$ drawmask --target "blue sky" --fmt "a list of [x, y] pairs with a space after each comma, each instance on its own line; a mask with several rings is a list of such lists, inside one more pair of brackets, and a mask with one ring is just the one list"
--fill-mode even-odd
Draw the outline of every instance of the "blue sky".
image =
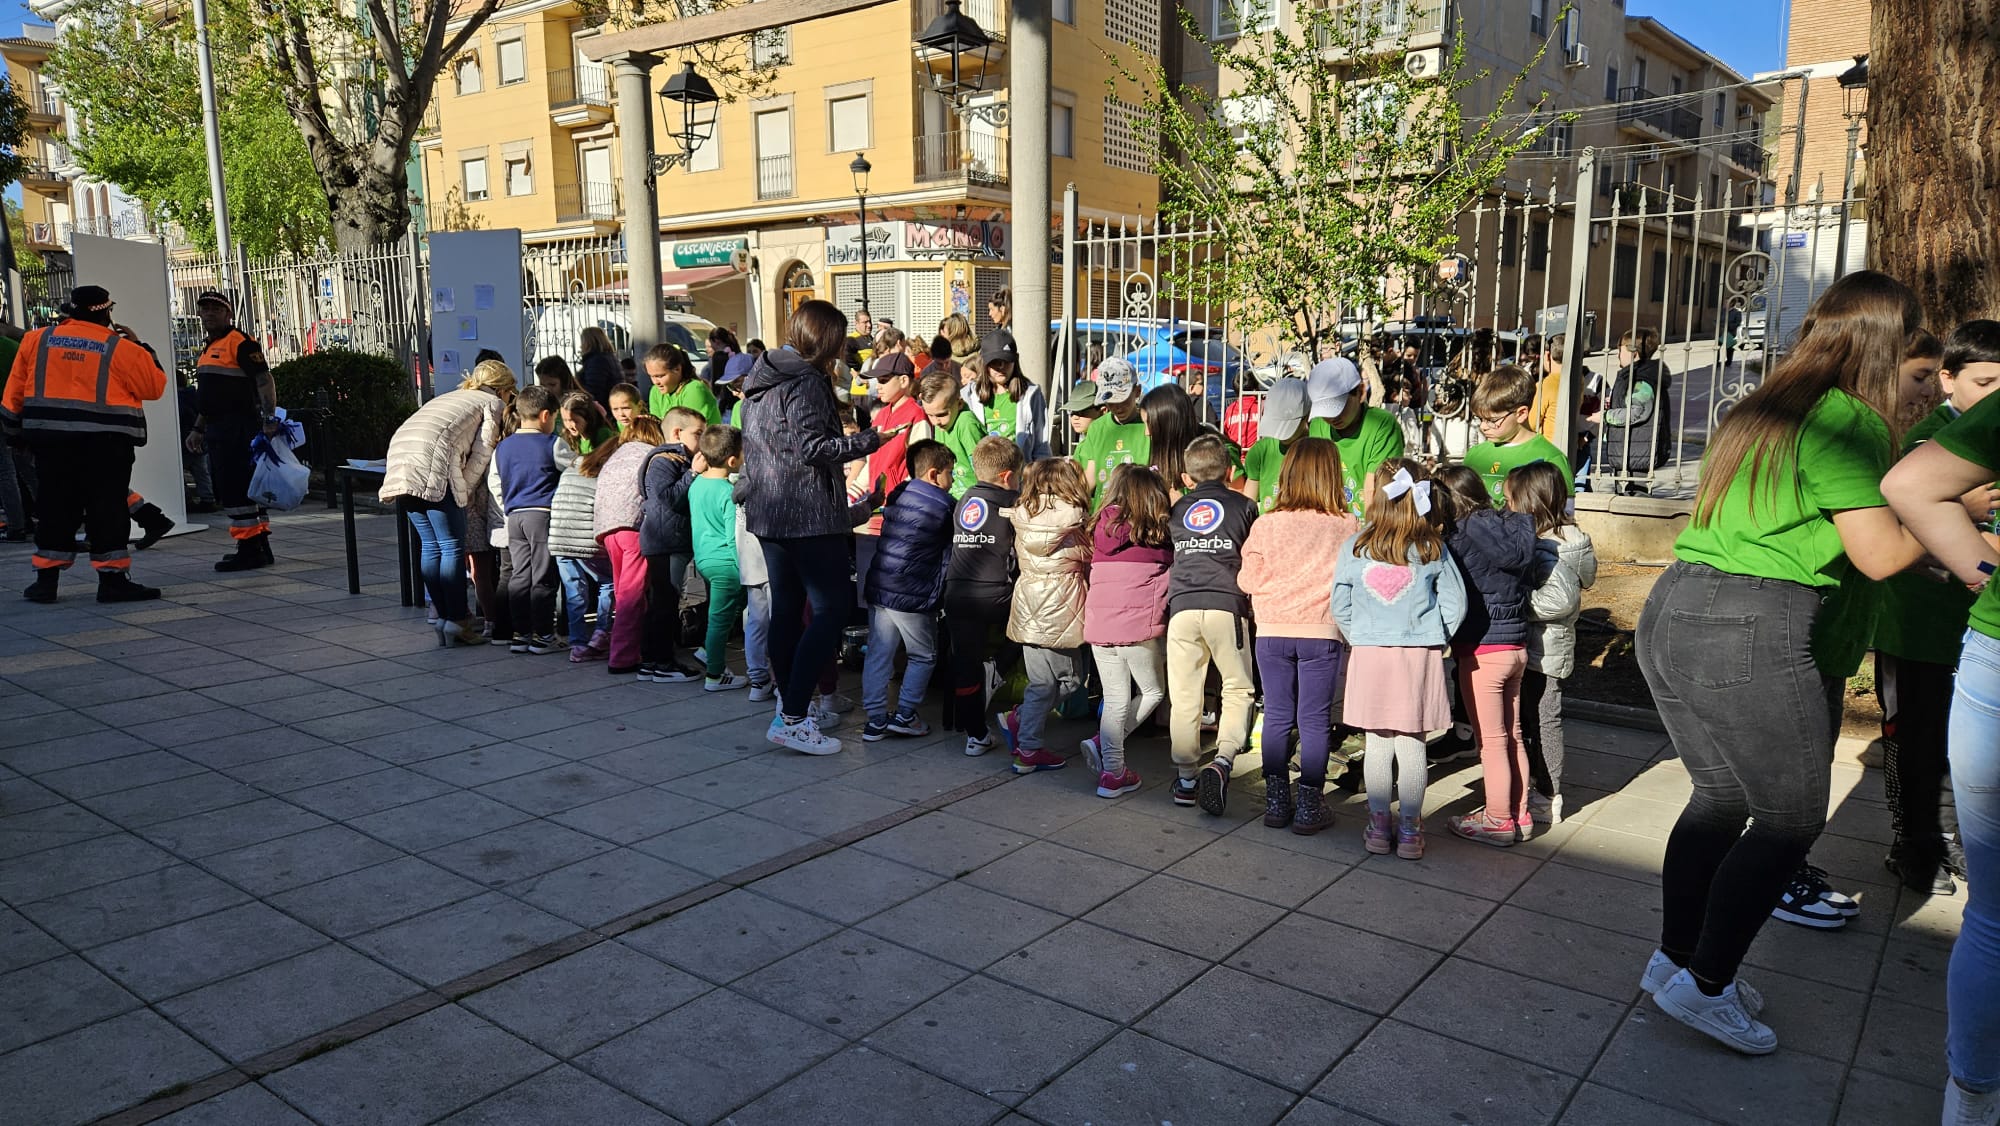
[[1787, 0], [1628, 0], [1628, 14], [1654, 17], [1687, 40], [1717, 56], [1744, 75], [1781, 68], [1784, 56], [1783, 19], [1789, 5]]

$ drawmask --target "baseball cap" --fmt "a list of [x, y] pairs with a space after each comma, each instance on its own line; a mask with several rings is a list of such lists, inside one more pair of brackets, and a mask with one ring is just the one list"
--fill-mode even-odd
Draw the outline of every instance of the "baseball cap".
[[915, 369], [913, 363], [907, 356], [900, 354], [889, 354], [876, 359], [868, 373], [868, 378], [879, 381], [900, 376], [915, 376]]
[[1286, 377], [1278, 380], [1268, 390], [1263, 401], [1257, 432], [1259, 438], [1271, 438], [1283, 442], [1291, 440], [1305, 425], [1311, 401], [1306, 382], [1298, 378]]
[[731, 353], [726, 360], [723, 372], [716, 382], [725, 385], [734, 383], [746, 376], [754, 365], [754, 358], [744, 353]]
[[110, 310], [114, 303], [108, 291], [102, 287], [91, 285], [73, 287], [70, 296], [70, 304], [77, 315]]
[[196, 307], [209, 303], [219, 304], [233, 314], [233, 301], [225, 294], [220, 291], [211, 290], [200, 293], [197, 297], [195, 303]]
[[1131, 362], [1121, 357], [1112, 357], [1104, 360], [1094, 374], [1097, 387], [1095, 403], [1100, 406], [1123, 401], [1131, 396], [1136, 387], [1137, 373]]
[[1346, 410], [1349, 397], [1361, 384], [1360, 374], [1353, 362], [1340, 356], [1317, 362], [1305, 381], [1310, 399], [1310, 418], [1337, 418]]
[[1018, 363], [1019, 358], [1017, 345], [1011, 333], [1002, 328], [988, 334], [981, 343], [980, 354], [982, 362], [988, 365], [1001, 362]]
[[1093, 409], [1096, 405], [1096, 397], [1098, 390], [1098, 384], [1090, 380], [1081, 380], [1072, 385], [1070, 396], [1061, 409], [1067, 413], [1076, 413]]

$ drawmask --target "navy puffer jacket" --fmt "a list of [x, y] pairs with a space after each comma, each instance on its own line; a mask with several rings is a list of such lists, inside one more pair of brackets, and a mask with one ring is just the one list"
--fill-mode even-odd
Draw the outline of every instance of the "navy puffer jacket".
[[743, 382], [743, 468], [734, 496], [744, 509], [748, 531], [763, 539], [791, 539], [846, 534], [853, 529], [844, 482], [844, 464], [873, 452], [881, 443], [881, 434], [871, 428], [850, 436], [843, 434], [829, 377], [788, 347], [764, 352]]
[[1468, 603], [1464, 620], [1454, 637], [1454, 644], [1466, 646], [1496, 645], [1525, 647], [1529, 639], [1530, 619], [1528, 604], [1532, 591], [1547, 579], [1548, 560], [1538, 558], [1534, 519], [1522, 513], [1480, 510], [1459, 521], [1447, 540], [1449, 551], [1464, 576]]
[[955, 502], [950, 493], [924, 481], [912, 479], [901, 484], [890, 497], [884, 510], [881, 534], [864, 592], [868, 603], [899, 611], [922, 613], [936, 612], [942, 602], [951, 548], [951, 532]]

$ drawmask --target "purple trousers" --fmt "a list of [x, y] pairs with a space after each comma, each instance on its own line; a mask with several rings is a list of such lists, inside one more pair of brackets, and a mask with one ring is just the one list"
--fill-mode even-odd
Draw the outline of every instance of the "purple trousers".
[[1261, 767], [1266, 774], [1288, 772], [1290, 731], [1297, 729], [1300, 739], [1301, 783], [1314, 787], [1324, 785], [1331, 748], [1333, 710], [1346, 651], [1342, 643], [1325, 639], [1258, 636], [1255, 655], [1263, 686], [1264, 714]]

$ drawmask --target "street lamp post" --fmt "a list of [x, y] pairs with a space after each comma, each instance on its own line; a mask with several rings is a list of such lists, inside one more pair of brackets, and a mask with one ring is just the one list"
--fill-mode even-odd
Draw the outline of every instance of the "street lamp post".
[[869, 312], [868, 266], [871, 253], [866, 213], [867, 193], [872, 166], [863, 153], [857, 152], [849, 166], [858, 200], [859, 226], [858, 241], [860, 245], [861, 263], [860, 278], [861, 294], [859, 307], [861, 312]]
[[660, 339], [662, 320], [659, 244], [659, 212], [655, 189], [657, 175], [685, 162], [713, 133], [718, 98], [712, 86], [688, 64], [657, 92], [671, 135], [681, 145], [678, 153], [657, 154], [652, 151], [652, 110], [648, 90], [651, 70], [659, 61], [655, 56], [630, 51], [605, 56], [614, 73], [625, 181], [623, 227], [626, 255], [632, 345], [640, 352]]
[[1847, 273], [1851, 203], [1855, 188], [1855, 174], [1861, 126], [1866, 113], [1868, 76], [1868, 55], [1855, 55], [1855, 65], [1837, 76], [1836, 80], [1843, 92], [1843, 113], [1847, 120], [1847, 147], [1836, 252], [1836, 278]]
[[669, 134], [679, 145], [679, 152], [649, 154], [649, 183], [676, 166], [685, 166], [700, 147], [713, 136], [720, 98], [709, 81], [697, 73], [692, 62], [684, 62], [682, 71], [670, 78], [658, 91], [665, 120], [672, 124], [677, 106], [680, 114], [679, 129]]

